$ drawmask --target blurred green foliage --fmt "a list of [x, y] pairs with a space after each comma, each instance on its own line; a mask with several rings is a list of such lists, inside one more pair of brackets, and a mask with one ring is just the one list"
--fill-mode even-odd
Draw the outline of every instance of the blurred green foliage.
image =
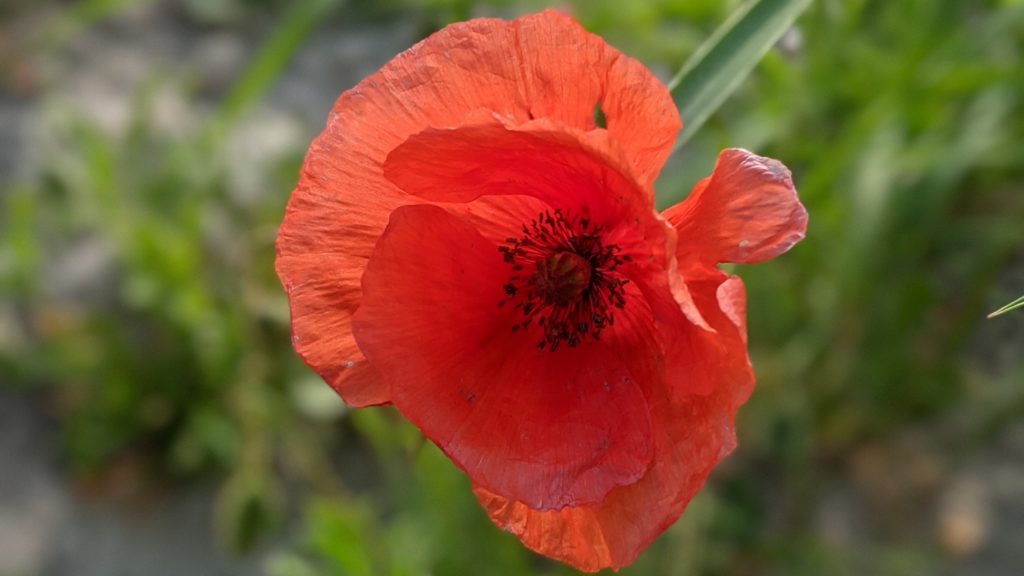
[[[215, 515], [225, 544], [245, 551], [298, 505], [304, 524], [293, 548], [273, 556], [266, 567], [271, 576], [573, 573], [524, 551], [515, 539], [491, 527], [460, 473], [390, 409], [347, 412], [290, 352], [285, 299], [273, 274], [273, 237], [304, 150], [298, 148], [252, 170], [268, 193], [252, 197], [235, 194], [227, 159], [229, 138], [319, 23], [351, 14], [380, 19], [411, 18], [425, 31], [474, 15], [508, 15], [543, 6], [540, 1], [406, 0], [298, 3], [225, 1], [184, 3], [186, 13], [203, 25], [231, 26], [255, 13], [276, 22], [261, 50], [200, 127], [174, 136], [153, 127], [153, 91], [140, 91], [128, 129], [114, 135], [57, 106], [45, 116], [56, 139], [29, 178], [12, 184], [0, 198], [0, 314], [13, 322], [0, 332], [0, 379], [8, 386], [44, 394], [61, 423], [69, 460], [77, 474], [98, 475], [114, 460], [134, 460], [154, 481], [213, 473], [225, 479]], [[811, 216], [807, 240], [777, 262], [737, 270], [748, 282], [750, 345], [760, 384], [739, 425], [740, 447], [683, 516], [626, 574], [916, 574], [938, 560], [926, 546], [896, 537], [864, 554], [832, 545], [815, 530], [814, 511], [822, 484], [841, 472], [860, 446], [889, 439], [912, 427], [944, 424], [966, 409], [971, 416], [954, 451], [1024, 412], [1024, 389], [969, 386], [962, 359], [967, 338], [993, 301], [1008, 301], [1013, 294], [991, 295], [994, 278], [1024, 246], [1024, 154], [1018, 143], [1024, 140], [1024, 5], [1009, 0], [817, 0], [741, 89], [673, 159], [657, 185], [662, 205], [673, 204], [710, 169], [719, 148], [741, 145], [789, 164]], [[668, 78], [739, 2], [714, 0], [580, 1], [567, 3], [586, 26]], [[57, 268], [93, 251], [105, 255], [104, 282], [98, 293], [79, 294], [61, 286]], [[133, 2], [82, 2], [42, 49], [59, 50], [63, 41]]]

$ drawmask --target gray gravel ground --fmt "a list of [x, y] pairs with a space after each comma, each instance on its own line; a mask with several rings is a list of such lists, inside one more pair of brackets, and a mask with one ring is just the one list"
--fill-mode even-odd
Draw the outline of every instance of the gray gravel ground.
[[61, 464], [59, 443], [54, 422], [47, 419], [40, 409], [40, 404], [28, 395], [7, 392], [0, 394], [0, 485], [0, 576], [166, 576], [205, 575], [240, 576], [260, 573], [264, 553], [242, 558], [226, 553], [213, 537], [210, 512], [215, 490], [206, 486], [191, 487], [146, 501], [88, 497], [68, 484], [68, 475]]

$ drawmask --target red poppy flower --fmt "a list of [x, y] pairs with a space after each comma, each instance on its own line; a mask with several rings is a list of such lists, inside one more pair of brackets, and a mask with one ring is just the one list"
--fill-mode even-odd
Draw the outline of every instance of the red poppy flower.
[[[470, 477], [478, 498], [495, 524], [517, 535], [527, 547], [586, 571], [625, 566], [679, 515], [712, 469], [735, 445], [733, 417], [754, 386], [746, 346], [743, 282], [716, 269], [719, 262], [757, 262], [778, 255], [802, 238], [807, 221], [788, 172], [780, 163], [740, 150], [728, 150], [685, 202], [660, 214], [653, 208], [653, 184], [681, 125], [668, 91], [641, 64], [621, 54], [562, 14], [546, 12], [508, 22], [485, 19], [451, 25], [405, 52], [337, 100], [324, 131], [311, 145], [277, 239], [277, 271], [290, 298], [294, 348], [354, 407], [391, 403]], [[595, 109], [604, 114], [604, 126], [595, 123]]]

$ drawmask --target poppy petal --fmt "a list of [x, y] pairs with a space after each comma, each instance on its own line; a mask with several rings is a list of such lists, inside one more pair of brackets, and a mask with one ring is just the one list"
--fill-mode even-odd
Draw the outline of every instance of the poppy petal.
[[412, 135], [430, 127], [456, 127], [483, 110], [518, 125], [543, 116], [578, 130], [595, 130], [594, 111], [599, 106], [607, 120], [607, 131], [620, 145], [642, 181], [652, 182], [670, 151], [681, 123], [668, 91], [642, 64], [625, 56], [563, 14], [547, 11], [511, 21], [480, 19], [448, 26], [400, 55], [337, 99], [325, 128], [309, 149], [297, 187], [293, 192], [277, 239], [277, 272], [290, 297], [294, 345], [299, 355], [352, 405], [387, 403], [386, 387], [374, 381], [372, 370], [354, 370], [366, 361], [348, 336], [350, 319], [359, 303], [359, 279], [369, 256], [393, 209], [415, 202], [382, 177], [382, 165], [388, 153]]
[[285, 221], [278, 234], [276, 269], [288, 296], [291, 311], [292, 343], [299, 356], [334, 388], [348, 404], [359, 407], [389, 403], [386, 387], [358, 349], [350, 329], [350, 318], [360, 299], [359, 283], [368, 254], [365, 246], [372, 246], [373, 239], [365, 236], [367, 226], [360, 227], [350, 218], [350, 235], [337, 234], [336, 223], [331, 220], [332, 211], [321, 210], [314, 196], [296, 193], [289, 205]]
[[576, 210], [585, 205], [593, 218], [612, 220], [625, 212], [650, 212], [653, 199], [650, 189], [639, 184], [619, 149], [602, 134], [589, 134], [557, 127], [547, 122], [534, 122], [515, 130], [499, 123], [492, 122], [445, 129], [427, 129], [411, 137], [390, 153], [384, 166], [385, 176], [405, 192], [430, 202], [468, 202], [487, 195], [526, 195], [542, 200], [552, 208]]
[[[675, 242], [675, 232], [652, 211], [653, 193], [638, 184], [616, 145], [603, 134], [582, 133], [556, 128], [545, 122], [534, 122], [513, 130], [495, 122], [441, 130], [429, 129], [411, 137], [389, 155], [384, 167], [386, 176], [406, 192], [425, 200], [441, 202], [480, 202], [493, 195], [524, 195], [538, 199], [553, 208], [587, 214], [598, 224], [615, 226], [606, 234], [616, 237], [618, 245], [638, 258], [637, 265], [647, 265], [647, 271], [635, 275], [643, 291], [658, 290], [673, 294], [678, 309], [695, 325], [711, 330], [693, 304], [686, 284], [673, 272], [666, 275], [663, 270], [674, 267], [672, 256], [657, 248]], [[654, 287], [646, 279], [652, 274], [665, 281]]]
[[757, 263], [782, 254], [804, 237], [807, 224], [807, 213], [797, 196], [789, 170], [781, 162], [740, 149], [726, 149], [721, 153], [711, 176], [698, 184], [686, 200], [662, 213], [679, 231], [678, 253], [680, 262], [697, 260], [710, 265], [723, 262], [742, 263]]
[[598, 36], [588, 33], [570, 17], [553, 11], [545, 11], [533, 17], [526, 17], [513, 22], [521, 74], [519, 81], [529, 102], [529, 118], [546, 118], [570, 127], [586, 130], [596, 128], [595, 115], [600, 111], [608, 132], [621, 146], [633, 163], [642, 184], [652, 184], [669, 154], [681, 125], [678, 112], [667, 89], [644, 65], [612, 48]]
[[[657, 327], [667, 374], [672, 375], [670, 382], [682, 394], [706, 395], [713, 392], [716, 387], [721, 386], [724, 366], [720, 363], [732, 361], [728, 353], [729, 343], [711, 327], [704, 329], [694, 324], [690, 318], [684, 315], [675, 301], [665, 297], [650, 300], [652, 309], [659, 320]], [[692, 285], [689, 289], [696, 299]]]
[[[385, 175], [412, 195], [431, 201], [466, 202], [494, 195], [528, 194], [560, 209], [589, 212], [597, 222], [628, 223], [607, 231], [608, 238], [634, 258], [632, 278], [657, 311], [655, 315], [668, 372], [687, 375], [681, 381], [691, 393], [708, 394], [719, 368], [703, 359], [720, 357], [721, 341], [700, 314], [687, 285], [673, 268], [673, 259], [658, 248], [672, 244], [676, 233], [652, 214], [650, 197], [623, 173], [626, 169], [616, 159], [614, 144], [580, 137], [580, 135], [543, 126], [512, 130], [496, 123], [443, 130], [428, 130], [412, 137], [390, 155], [385, 165]], [[704, 275], [719, 279], [721, 273], [712, 266]], [[693, 330], [694, 325], [709, 333]]]
[[635, 482], [648, 470], [652, 452], [648, 405], [637, 383], [649, 370], [644, 352], [652, 346], [641, 338], [651, 332], [649, 311], [638, 303], [598, 340], [552, 351], [536, 348], [536, 339], [512, 330], [514, 309], [498, 306], [510, 272], [497, 247], [465, 221], [437, 206], [406, 206], [395, 211], [371, 258], [362, 282], [363, 300], [352, 323], [359, 346], [388, 383], [393, 404], [481, 487], [540, 509], [596, 504], [613, 488]]
[[[730, 287], [723, 289], [713, 283], [702, 283], [694, 290], [702, 312], [721, 337], [728, 339], [730, 345], [722, 350], [723, 357], [713, 360], [725, 370], [712, 394], [702, 396], [676, 393], [677, 388], [650, 386], [644, 389], [651, 409], [655, 443], [655, 454], [650, 470], [638, 483], [614, 489], [599, 505], [546, 511], [534, 509], [524, 503], [501, 497], [480, 486], [473, 487], [475, 494], [495, 524], [514, 534], [529, 548], [569, 564], [584, 572], [594, 572], [604, 568], [620, 568], [630, 564], [651, 541], [675, 521], [704, 482], [714, 465], [735, 448], [734, 416], [739, 406], [745, 402], [753, 387], [753, 376], [739, 330], [721, 309], [728, 307], [742, 315], [742, 283], [726, 279]], [[720, 302], [717, 294], [727, 294]]]
[[746, 303], [745, 288], [741, 279], [737, 276], [731, 276], [719, 285], [716, 292], [719, 304], [724, 315], [736, 326], [743, 342], [747, 343], [746, 311]]
[[459, 216], [474, 227], [486, 238], [497, 245], [505, 244], [509, 237], [520, 234], [522, 225], [535, 219], [541, 212], [552, 209], [547, 203], [532, 197], [518, 196], [512, 201], [504, 197], [486, 196], [465, 204], [452, 204], [444, 206], [448, 211]]

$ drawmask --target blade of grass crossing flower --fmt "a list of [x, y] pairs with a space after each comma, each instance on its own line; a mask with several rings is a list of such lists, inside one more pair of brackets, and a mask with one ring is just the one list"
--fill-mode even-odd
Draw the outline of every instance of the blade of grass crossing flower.
[[1024, 308], [1024, 296], [1021, 297], [993, 312], [988, 315], [988, 318], [992, 318], [1006, 313], [1017, 309]]
[[740, 85], [765, 54], [810, 4], [813, 0], [751, 0], [733, 13], [689, 59], [668, 85], [682, 117], [684, 127], [675, 144], [676, 151], [687, 141]]

